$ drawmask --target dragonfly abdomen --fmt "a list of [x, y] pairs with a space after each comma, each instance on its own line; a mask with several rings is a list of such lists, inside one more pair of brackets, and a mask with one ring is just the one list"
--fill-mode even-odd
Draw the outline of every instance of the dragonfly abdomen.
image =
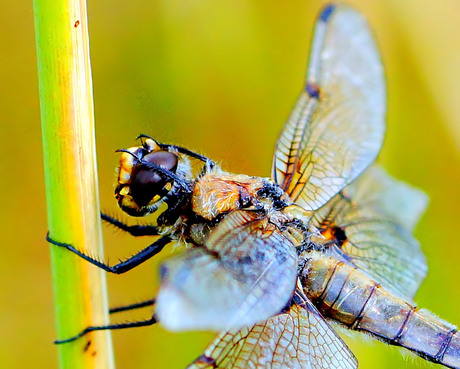
[[304, 270], [302, 282], [307, 295], [325, 317], [333, 319], [342, 323], [351, 329], [369, 333], [375, 337], [390, 344], [405, 347], [426, 359], [435, 362], [454, 368], [460, 368], [460, 334], [455, 326], [441, 319], [425, 309], [420, 309], [391, 293], [366, 275], [355, 268], [341, 261], [323, 256], [311, 259]]

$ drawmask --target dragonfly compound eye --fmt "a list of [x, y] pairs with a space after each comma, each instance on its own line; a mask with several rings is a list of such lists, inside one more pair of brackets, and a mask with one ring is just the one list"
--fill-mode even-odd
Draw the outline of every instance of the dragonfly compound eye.
[[[152, 200], [158, 200], [168, 193], [171, 187], [166, 185], [171, 182], [171, 179], [166, 177], [165, 175], [139, 165], [133, 169], [131, 184], [131, 195], [134, 201], [140, 206], [147, 206]], [[150, 153], [143, 158], [144, 161], [158, 165], [167, 170], [174, 173], [177, 169], [178, 159], [176, 155], [172, 153], [163, 151], [161, 152], [154, 152]]]
[[172, 188], [172, 179], [166, 175], [167, 172], [175, 173], [178, 165], [178, 156], [173, 153], [165, 151], [153, 151], [142, 156], [145, 152], [141, 150], [136, 152], [139, 159], [150, 164], [154, 164], [166, 170], [166, 173], [161, 173], [140, 163], [131, 155], [127, 153], [122, 154], [119, 178], [119, 184], [115, 192], [120, 206], [127, 213], [134, 216], [141, 216], [146, 215], [156, 210], [156, 203], [160, 201]]

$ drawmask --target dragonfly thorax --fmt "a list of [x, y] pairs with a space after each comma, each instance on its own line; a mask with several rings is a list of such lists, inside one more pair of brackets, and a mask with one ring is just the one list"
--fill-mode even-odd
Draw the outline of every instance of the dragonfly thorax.
[[241, 174], [237, 175], [228, 173], [215, 169], [198, 179], [193, 190], [191, 200], [191, 206], [194, 213], [207, 220], [213, 220], [221, 216], [234, 210], [240, 210], [244, 209], [264, 212], [268, 213], [274, 210], [279, 210], [289, 205], [289, 200], [278, 185], [267, 179], [259, 177], [253, 177]]

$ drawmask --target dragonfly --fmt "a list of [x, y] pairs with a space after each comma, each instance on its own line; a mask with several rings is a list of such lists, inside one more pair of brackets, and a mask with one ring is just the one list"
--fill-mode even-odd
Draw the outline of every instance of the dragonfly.
[[160, 269], [161, 283], [156, 299], [116, 309], [128, 310], [155, 304], [154, 316], [144, 321], [89, 327], [73, 337], [55, 343], [67, 343], [95, 330], [128, 328], [159, 323], [171, 331], [196, 330], [213, 330], [221, 332], [188, 368], [277, 368], [350, 369], [358, 367], [357, 359], [329, 323], [334, 322], [347, 329], [361, 332], [392, 345], [403, 347], [429, 361], [453, 368], [460, 368], [460, 335], [456, 327], [415, 304], [413, 298], [427, 272], [426, 260], [412, 232], [426, 206], [427, 198], [424, 193], [390, 176], [374, 162], [381, 148], [385, 129], [386, 94], [383, 68], [377, 48], [365, 19], [354, 9], [345, 5], [330, 4], [323, 8], [317, 19], [305, 86], [276, 143], [271, 178], [264, 178], [226, 172], [207, 157], [182, 147], [160, 143], [146, 135], [140, 135], [141, 145], [121, 150], [116, 198], [122, 210], [134, 217], [158, 214], [155, 225], [129, 226], [104, 214], [102, 219], [136, 236], [148, 235], [159, 237], [153, 243], [129, 259], [112, 266], [91, 257], [72, 245], [48, 238], [54, 245], [63, 247], [108, 272], [119, 274], [129, 271], [157, 254], [170, 242], [185, 246], [184, 251], [163, 263]]

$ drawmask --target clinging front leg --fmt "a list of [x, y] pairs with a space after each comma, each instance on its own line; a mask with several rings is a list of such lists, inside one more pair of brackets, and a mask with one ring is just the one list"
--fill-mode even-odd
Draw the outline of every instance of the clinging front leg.
[[149, 306], [151, 306], [155, 304], [155, 298], [153, 298], [147, 300], [127, 305], [114, 307], [109, 309], [109, 314], [113, 314], [115, 313], [128, 311], [143, 308]]
[[121, 230], [126, 232], [136, 237], [141, 236], [151, 236], [158, 235], [158, 227], [151, 225], [128, 225], [106, 214], [101, 213], [101, 219], [106, 222]]
[[95, 331], [108, 330], [112, 330], [130, 328], [149, 326], [158, 322], [155, 316], [152, 316], [150, 319], [139, 321], [124, 323], [107, 325], [103, 326], [90, 326], [86, 328], [78, 334], [74, 336], [67, 339], [59, 340], [54, 341], [55, 344], [61, 344], [71, 342], [81, 337], [90, 332]]
[[116, 274], [122, 274], [134, 268], [160, 252], [171, 240], [169, 236], [164, 236], [153, 243], [133, 256], [113, 266], [110, 266], [105, 263], [91, 257], [78, 250], [72, 245], [54, 240], [47, 233], [47, 241], [59, 247], [63, 247], [84, 259], [94, 265], [108, 272]]

